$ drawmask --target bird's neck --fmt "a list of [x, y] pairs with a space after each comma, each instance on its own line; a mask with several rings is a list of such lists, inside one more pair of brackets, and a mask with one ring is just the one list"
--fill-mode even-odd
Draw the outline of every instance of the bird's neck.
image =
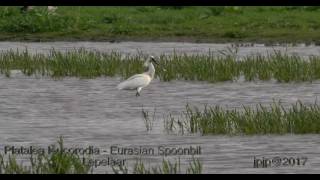
[[149, 63], [148, 67], [148, 71], [145, 73], [148, 74], [151, 78], [152, 80], [154, 78], [155, 70], [154, 65], [151, 63]]

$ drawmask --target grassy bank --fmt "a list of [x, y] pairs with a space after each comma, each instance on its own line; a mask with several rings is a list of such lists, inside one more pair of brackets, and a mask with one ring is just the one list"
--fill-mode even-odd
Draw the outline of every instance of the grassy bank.
[[288, 108], [284, 108], [279, 102], [275, 102], [267, 106], [268, 105], [258, 105], [255, 107], [243, 106], [242, 108], [228, 109], [218, 106], [206, 106], [201, 109], [187, 105], [185, 111], [179, 116], [174, 116], [170, 114], [166, 115], [164, 121], [164, 128], [169, 133], [178, 133], [182, 134], [197, 133], [204, 135], [253, 135], [276, 134], [320, 134], [320, 108], [318, 104], [306, 105], [300, 102], [297, 103]]
[[[241, 76], [247, 81], [252, 81], [261, 80], [266, 81], [274, 79], [280, 82], [298, 82], [320, 80], [320, 57], [316, 56], [309, 57], [308, 59], [303, 59], [299, 56], [289, 55], [275, 52], [266, 56], [257, 55], [244, 57], [241, 61], [237, 60], [234, 54], [230, 53], [223, 55], [214, 55], [210, 53], [202, 55], [187, 55], [183, 54], [165, 55], [161, 55], [159, 61], [159, 66], [156, 66], [156, 77], [163, 81], [177, 80], [206, 81], [211, 83], [229, 81], [237, 81]], [[144, 72], [143, 64], [148, 55], [141, 54], [124, 56], [119, 53], [105, 53], [88, 51], [81, 49], [62, 53], [52, 50], [50, 54], [32, 54], [27, 52], [7, 51], [0, 53], [0, 74], [4, 74], [9, 77], [12, 70], [21, 70], [25, 75], [48, 76], [59, 79], [59, 78], [68, 77], [93, 78], [106, 76], [111, 77], [119, 76], [126, 78], [134, 74]]]
[[21, 13], [18, 7], [0, 7], [0, 40], [8, 40], [13, 41], [20, 40], [27, 41], [84, 40], [107, 41], [127, 40], [138, 41], [180, 41], [203, 42], [231, 42], [239, 41], [262, 42], [315, 42], [319, 41], [320, 35], [320, 7], [314, 7], [215, 7], [159, 6], [147, 7], [142, 6], [138, 7], [59, 7], [55, 13], [49, 13], [42, 7], [37, 8], [27, 13]]

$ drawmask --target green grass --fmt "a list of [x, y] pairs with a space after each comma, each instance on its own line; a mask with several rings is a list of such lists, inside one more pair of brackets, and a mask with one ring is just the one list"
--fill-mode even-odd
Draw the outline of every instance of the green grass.
[[156, 119], [156, 108], [155, 108], [153, 113], [151, 118], [148, 111], [144, 110], [143, 106], [142, 108], [142, 114], [144, 122], [147, 132], [152, 131], [154, 123]]
[[[0, 174], [90, 174], [94, 173], [93, 169], [94, 168], [83, 162], [87, 160], [85, 156], [81, 157], [74, 153], [69, 153], [62, 150], [65, 148], [62, 137], [61, 136], [57, 143], [59, 151], [48, 153], [41, 153], [36, 157], [31, 156], [28, 162], [17, 160], [16, 157], [11, 155], [7, 156], [0, 154]], [[161, 165], [151, 166], [146, 166], [142, 160], [137, 160], [133, 167], [129, 169], [127, 165], [121, 166], [111, 166], [112, 172], [116, 174], [179, 174], [183, 173], [192, 174], [198, 174], [202, 173], [203, 167], [201, 163], [198, 159], [193, 158], [189, 163], [184, 173], [181, 168], [180, 160], [173, 163], [169, 160], [163, 159]], [[56, 144], [52, 145], [56, 147]]]
[[305, 105], [299, 101], [288, 108], [286, 108], [279, 102], [275, 102], [268, 106], [259, 104], [255, 107], [244, 106], [241, 108], [225, 109], [220, 106], [206, 106], [201, 110], [196, 107], [186, 106], [186, 110], [181, 115], [175, 116], [168, 114], [164, 120], [164, 128], [167, 133], [177, 133], [182, 134], [195, 133], [199, 133], [203, 135], [254, 135], [277, 134], [320, 134], [320, 107], [317, 103], [309, 105]]
[[193, 158], [191, 162], [189, 162], [189, 165], [185, 171], [185, 173], [181, 168], [180, 158], [177, 162], [176, 160], [173, 164], [171, 161], [167, 160], [163, 160], [161, 164], [161, 165], [145, 167], [147, 166], [140, 160], [139, 160], [134, 164], [132, 172], [129, 171], [127, 167], [117, 166], [119, 167], [113, 167], [113, 172], [116, 174], [129, 174], [127, 173], [134, 174], [201, 174], [203, 170], [203, 166], [201, 162], [197, 159]]
[[[260, 55], [248, 56], [241, 60], [236, 60], [235, 54], [229, 53], [222, 55], [214, 55], [211, 53], [200, 55], [188, 55], [184, 54], [162, 55], [159, 58], [160, 65], [156, 67], [156, 77], [163, 81], [179, 80], [198, 81], [206, 81], [211, 83], [229, 81], [238, 81], [242, 76], [247, 81], [256, 81], [258, 80], [267, 81], [275, 79], [279, 82], [301, 82], [306, 81], [310, 82], [320, 79], [320, 56], [312, 56], [306, 59], [298, 56], [275, 52], [265, 56]], [[64, 53], [53, 51], [49, 54], [32, 54], [27, 51], [22, 52], [14, 51], [6, 51], [0, 53], [0, 73], [10, 77], [12, 70], [21, 70], [22, 73], [28, 76], [34, 75], [39, 77], [44, 76], [48, 76], [57, 79], [65, 77], [93, 78], [106, 76], [111, 77], [119, 76], [126, 78], [134, 74], [144, 72], [143, 63], [149, 56], [141, 53], [137, 55], [128, 55], [122, 58], [120, 53], [113, 52], [109, 53], [94, 52], [81, 49]]]
[[19, 163], [15, 156], [9, 155], [10, 156], [6, 159], [4, 155], [0, 154], [0, 174], [86, 174], [91, 172], [91, 167], [83, 163], [83, 157], [81, 157], [76, 154], [67, 153], [62, 151], [64, 148], [63, 140], [61, 137], [58, 142], [58, 148], [61, 150], [48, 154], [50, 155], [41, 153], [36, 157], [31, 156], [29, 160], [29, 164]]
[[203, 7], [163, 6], [165, 7], [153, 6], [123, 7], [58, 7], [56, 13], [48, 13], [43, 6], [27, 13], [21, 13], [18, 7], [0, 7], [0, 40], [48, 41], [55, 40], [99, 40], [97, 41], [122, 40], [153, 41], [184, 41], [207, 42], [228, 42], [240, 41], [263, 42], [319, 42], [320, 34], [320, 8], [315, 6], [311, 7]]

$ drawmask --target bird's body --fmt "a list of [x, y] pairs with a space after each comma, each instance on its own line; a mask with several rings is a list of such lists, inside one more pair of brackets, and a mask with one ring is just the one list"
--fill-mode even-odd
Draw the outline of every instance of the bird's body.
[[147, 67], [148, 65], [148, 71], [145, 72], [141, 74], [137, 74], [132, 76], [126, 80], [120, 83], [117, 87], [120, 90], [135, 90], [137, 91], [136, 96], [140, 96], [140, 92], [144, 87], [148, 86], [154, 77], [155, 71], [154, 65], [152, 64], [151, 60], [155, 61], [153, 57], [152, 56], [150, 61], [149, 59], [145, 64]]

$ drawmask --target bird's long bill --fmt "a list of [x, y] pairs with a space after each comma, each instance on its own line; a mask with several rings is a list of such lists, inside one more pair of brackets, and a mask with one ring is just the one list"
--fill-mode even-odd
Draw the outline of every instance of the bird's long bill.
[[158, 61], [157, 61], [153, 58], [151, 59], [152, 61], [153, 62], [158, 65], [159, 65]]

